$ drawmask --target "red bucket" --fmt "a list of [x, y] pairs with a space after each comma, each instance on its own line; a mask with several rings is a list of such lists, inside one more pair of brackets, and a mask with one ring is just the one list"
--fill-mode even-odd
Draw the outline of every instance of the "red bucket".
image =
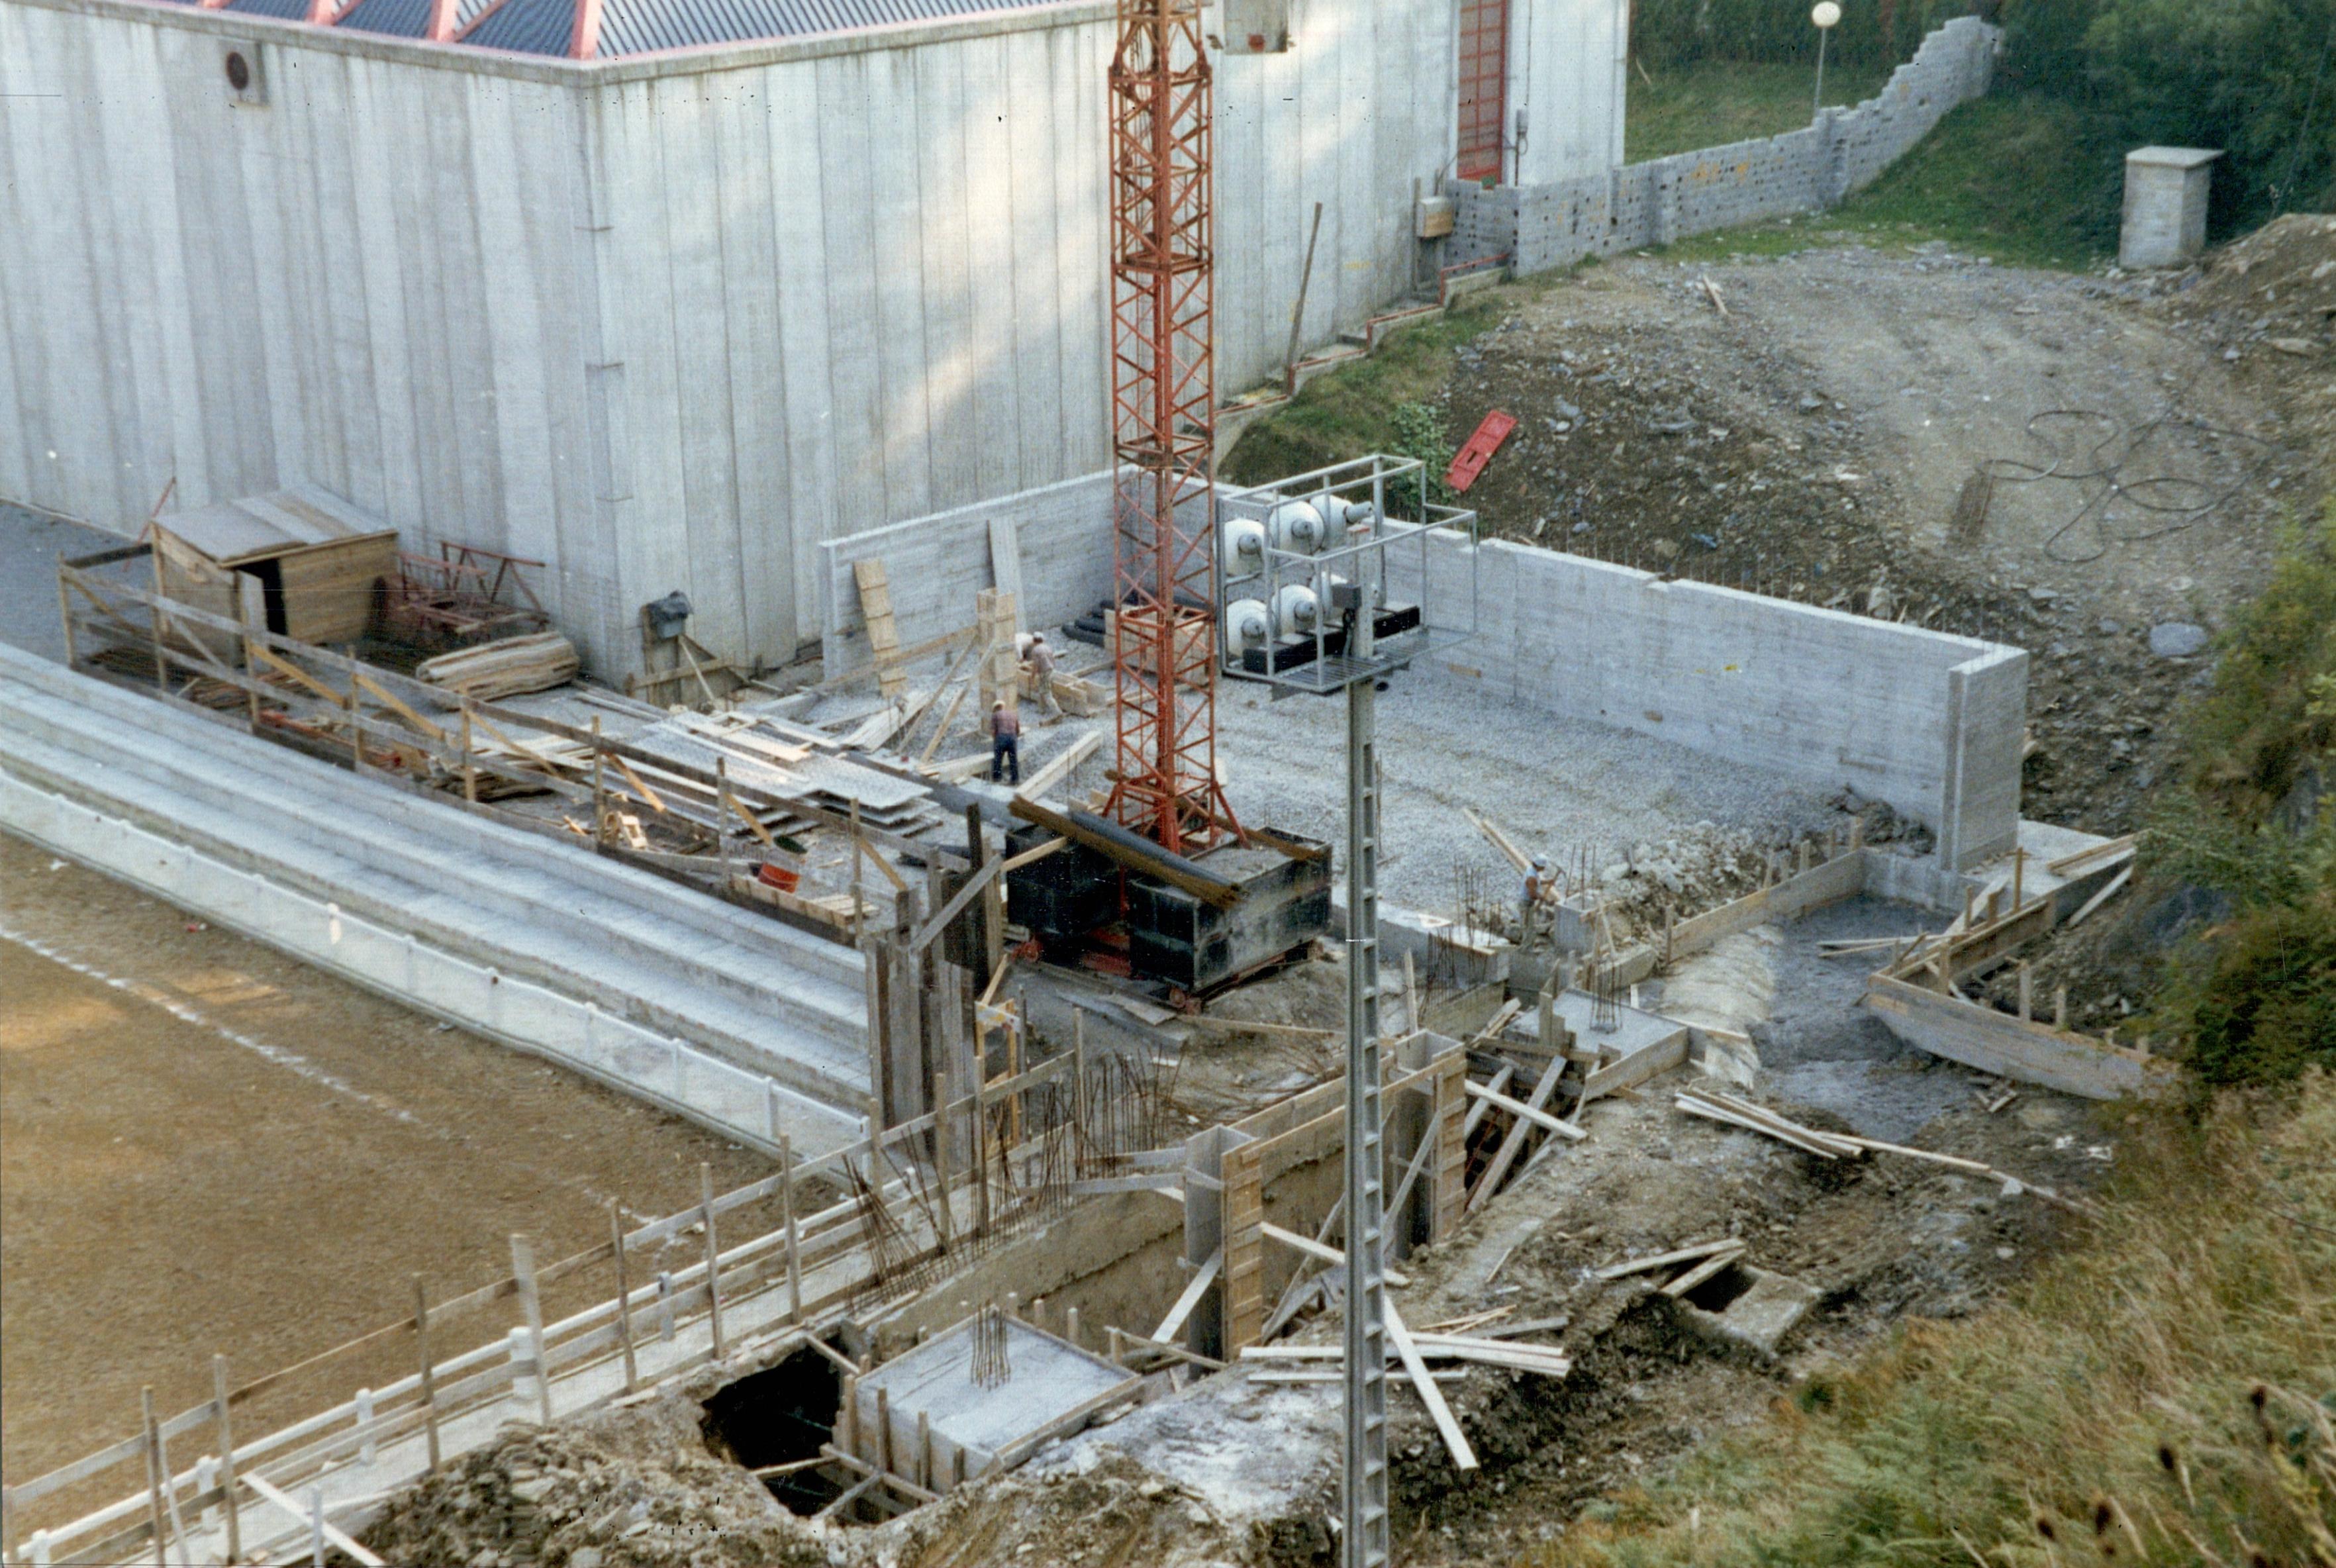
[[765, 861], [759, 866], [757, 876], [760, 881], [779, 891], [790, 893], [797, 891], [799, 884], [799, 872]]

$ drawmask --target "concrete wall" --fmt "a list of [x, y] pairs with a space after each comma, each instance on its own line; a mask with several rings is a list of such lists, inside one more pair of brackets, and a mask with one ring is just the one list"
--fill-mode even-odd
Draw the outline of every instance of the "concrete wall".
[[1622, 163], [1630, 0], [1513, 0], [1510, 32], [1509, 134], [1513, 180], [1521, 187], [1604, 176]]
[[[852, 563], [869, 558], [884, 562], [900, 647], [908, 647], [973, 625], [979, 590], [1015, 584], [1021, 623], [1027, 629], [1067, 624], [1111, 596], [1112, 475], [1104, 472], [833, 541], [822, 545], [825, 624], [831, 628], [823, 650], [824, 670], [830, 677], [865, 664], [871, 658]], [[1010, 537], [1014, 559], [1001, 574], [992, 546]]]
[[[129, 531], [174, 477], [179, 507], [315, 482], [390, 519], [409, 548], [457, 539], [547, 560], [546, 603], [602, 676], [638, 666], [638, 606], [677, 588], [692, 597], [700, 640], [741, 661], [782, 661], [823, 629], [823, 541], [1093, 472], [1107, 464], [1104, 81], [1112, 44], [1109, 6], [1078, 3], [851, 34], [583, 63], [447, 48], [139, 0], [0, 0], [0, 495]], [[1454, 147], [1455, 14], [1448, 0], [1293, 0], [1288, 52], [1218, 56], [1218, 386], [1231, 393], [1279, 371], [1314, 201], [1325, 204], [1302, 339], [1319, 346], [1407, 294], [1430, 259], [1411, 234], [1414, 186], [1434, 189]], [[1598, 28], [1619, 0], [1540, 0], [1519, 10], [1534, 32], [1540, 144], [1594, 170], [1618, 143], [1621, 100]], [[219, 63], [230, 42], [260, 62], [266, 104], [233, 105]]]
[[[1798, 777], [1819, 788], [1850, 787], [1933, 828], [1944, 862], [1958, 868], [2010, 850], [2016, 842], [2027, 655], [2019, 649], [1699, 583], [1662, 580], [1649, 573], [1501, 541], [1472, 549], [1454, 535], [1437, 535], [1426, 560], [1431, 602], [1458, 608], [1475, 576], [1478, 636], [1438, 661], [1498, 696], [1563, 715], [1640, 730], [1713, 755]], [[1406, 567], [1397, 588], [1410, 590], [1418, 573]]]
[[1913, 145], [1952, 108], [1987, 91], [1999, 33], [1973, 17], [1961, 17], [1934, 31], [1876, 97], [1848, 110], [1829, 107], [1806, 130], [1615, 168], [1611, 171], [1489, 188], [1455, 186], [1456, 228], [1447, 264], [1507, 253], [1521, 275], [1569, 265], [1585, 256], [1640, 248], [1747, 222], [1826, 208], [1869, 183]]

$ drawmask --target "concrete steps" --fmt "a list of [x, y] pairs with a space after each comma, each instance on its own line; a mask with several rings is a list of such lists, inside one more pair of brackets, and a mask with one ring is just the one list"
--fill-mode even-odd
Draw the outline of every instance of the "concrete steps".
[[864, 1111], [868, 1092], [862, 965], [859, 954], [566, 843], [494, 823], [257, 739], [200, 714], [0, 648], [0, 766], [29, 784], [337, 906], [355, 916], [681, 1039], [851, 1116]]

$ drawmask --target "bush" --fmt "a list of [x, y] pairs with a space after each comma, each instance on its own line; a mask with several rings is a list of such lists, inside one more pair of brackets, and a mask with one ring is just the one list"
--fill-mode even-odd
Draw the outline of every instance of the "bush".
[[2328, 63], [2336, 47], [2336, 0], [2006, 0], [2000, 15], [2007, 31], [2006, 74], [2012, 80], [2083, 104], [2093, 126], [2088, 140], [2097, 156], [2114, 161], [2133, 147], [2150, 143], [2220, 148], [2227, 154], [2215, 174], [2213, 225], [2218, 233], [2253, 226], [2282, 210], [2322, 209], [2336, 196], [2336, 73]]
[[2244, 913], [2218, 934], [2195, 979], [2175, 987], [2175, 1006], [2184, 1014], [2190, 1036], [2188, 1064], [2203, 1085], [2275, 1084], [2292, 1080], [2312, 1066], [2336, 1071], [2336, 904], [2271, 906]]

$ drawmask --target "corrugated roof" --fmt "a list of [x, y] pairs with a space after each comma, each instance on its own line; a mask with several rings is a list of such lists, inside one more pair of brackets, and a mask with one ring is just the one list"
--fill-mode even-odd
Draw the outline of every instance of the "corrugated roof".
[[604, 59], [655, 51], [745, 40], [828, 34], [1017, 8], [1031, 4], [1031, 0], [605, 0], [598, 55]]
[[427, 27], [431, 0], [361, 0], [337, 25], [355, 31], [416, 38], [423, 36]]
[[542, 54], [561, 55], [567, 52], [573, 27], [574, 0], [503, 0], [462, 41], [475, 46]]
[[229, 0], [223, 9], [232, 13], [253, 14], [289, 20], [301, 20], [306, 17], [307, 9], [307, 0]]

